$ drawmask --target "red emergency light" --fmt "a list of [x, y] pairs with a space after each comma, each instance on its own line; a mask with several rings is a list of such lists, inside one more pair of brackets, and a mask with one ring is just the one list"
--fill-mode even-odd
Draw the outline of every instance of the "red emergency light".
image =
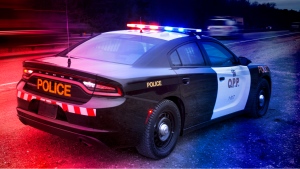
[[161, 30], [175, 32], [189, 33], [193, 32], [197, 32], [198, 33], [203, 31], [201, 29], [187, 28], [178, 27], [162, 26], [153, 25], [137, 24], [127, 24], [127, 27], [140, 29], [141, 31], [145, 29], [152, 30]]

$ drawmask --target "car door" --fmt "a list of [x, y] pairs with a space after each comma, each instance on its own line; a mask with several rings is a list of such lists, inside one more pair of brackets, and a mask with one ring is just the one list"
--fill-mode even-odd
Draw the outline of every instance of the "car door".
[[240, 111], [244, 109], [247, 102], [248, 97], [250, 89], [250, 80], [251, 82], [250, 73], [248, 67], [237, 64], [235, 57], [228, 49], [219, 44], [215, 42], [201, 42], [201, 45], [203, 48], [209, 61], [210, 61], [211, 67], [217, 74], [218, 89], [217, 93], [217, 97], [213, 112], [212, 119], [214, 119], [231, 113]]
[[171, 53], [170, 55], [172, 67], [178, 76], [181, 94], [181, 98], [183, 102], [185, 110], [185, 127], [188, 128], [209, 120], [210, 120], [212, 115], [217, 93], [217, 83], [216, 79], [217, 77], [215, 71], [209, 67], [207, 67], [202, 54], [196, 42], [192, 42], [184, 44]]

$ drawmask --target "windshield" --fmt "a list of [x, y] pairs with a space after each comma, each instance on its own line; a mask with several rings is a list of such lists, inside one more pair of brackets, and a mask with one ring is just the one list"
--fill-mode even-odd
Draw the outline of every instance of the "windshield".
[[135, 35], [121, 34], [105, 33], [107, 34], [102, 34], [96, 37], [89, 40], [78, 46], [68, 53], [67, 56], [79, 58], [85, 58], [98, 60], [117, 63], [126, 64], [132, 64], [146, 52], [153, 47], [159, 44], [164, 42], [164, 40], [147, 37]]

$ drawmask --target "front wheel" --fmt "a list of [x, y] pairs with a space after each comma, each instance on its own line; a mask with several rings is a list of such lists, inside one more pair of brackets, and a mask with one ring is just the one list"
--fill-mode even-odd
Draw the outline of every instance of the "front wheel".
[[269, 104], [270, 100], [271, 91], [270, 90], [270, 86], [266, 79], [262, 79], [258, 85], [256, 90], [254, 94], [251, 99], [253, 104], [251, 105], [250, 112], [249, 112], [251, 116], [257, 118], [262, 116], [265, 115], [268, 109]]
[[163, 158], [167, 156], [171, 153], [175, 146], [177, 142], [180, 132], [181, 126], [181, 122], [180, 113], [178, 108], [175, 103], [169, 100], [164, 100], [158, 104], [155, 108], [150, 116], [146, 125], [145, 133], [144, 134], [139, 145], [136, 147], [139, 153], [147, 157], [155, 159], [159, 159]]

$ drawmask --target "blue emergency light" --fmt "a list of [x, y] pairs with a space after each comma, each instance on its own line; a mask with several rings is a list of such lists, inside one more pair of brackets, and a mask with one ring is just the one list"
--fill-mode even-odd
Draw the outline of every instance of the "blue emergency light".
[[190, 33], [199, 33], [203, 31], [201, 29], [189, 28], [174, 27], [166, 26], [149, 25], [141, 24], [127, 24], [127, 27], [140, 29], [141, 31], [144, 30], [161, 30], [173, 32]]

